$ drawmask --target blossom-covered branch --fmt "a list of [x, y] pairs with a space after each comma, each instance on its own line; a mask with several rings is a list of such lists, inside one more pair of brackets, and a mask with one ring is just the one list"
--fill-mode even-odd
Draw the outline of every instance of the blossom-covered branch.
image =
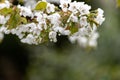
[[91, 11], [91, 6], [88, 5], [83, 2], [75, 2], [77, 1], [71, 2], [71, 0], [60, 0], [60, 5], [58, 6], [54, 6], [56, 5], [46, 2], [48, 1], [42, 0], [44, 1], [39, 1], [33, 9], [32, 8], [19, 5], [17, 6], [12, 5], [8, 0], [2, 0], [0, 3], [0, 40], [2, 40], [4, 36], [4, 34], [12, 34], [17, 35], [21, 42], [29, 44], [33, 44], [37, 45], [42, 43], [50, 41], [53, 42], [57, 42], [57, 36], [59, 36], [63, 35], [68, 36], [68, 38], [72, 43], [76, 43], [76, 42], [80, 44], [80, 46], [84, 47], [88, 47], [88, 46], [92, 47], [96, 47], [97, 45], [97, 39], [99, 36], [98, 32], [97, 31], [97, 27], [101, 25], [105, 19], [103, 14], [104, 12], [103, 10], [99, 8], [96, 10]]

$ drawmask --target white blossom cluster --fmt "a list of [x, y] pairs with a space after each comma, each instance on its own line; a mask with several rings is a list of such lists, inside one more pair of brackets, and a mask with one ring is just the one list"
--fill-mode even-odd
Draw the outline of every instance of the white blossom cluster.
[[[4, 35], [2, 31], [2, 29], [4, 26], [4, 25], [7, 21], [9, 17], [10, 16], [6, 16], [6, 17], [2, 15], [0, 15], [0, 43], [4, 37]], [[9, 1], [6, 0], [5, 2], [0, 4], [0, 9], [2, 9], [6, 7], [7, 8], [11, 7], [10, 6], [10, 5]]]
[[[91, 10], [90, 12], [91, 7], [83, 2], [75, 2], [77, 1], [71, 2], [71, 0], [60, 0], [60, 4], [59, 7], [61, 8], [56, 10], [56, 6], [53, 4], [49, 3], [44, 0], [47, 4], [45, 11], [42, 11], [32, 10], [31, 7], [27, 7], [18, 5], [17, 8], [21, 10], [20, 11], [19, 15], [25, 17], [29, 17], [30, 20], [35, 20], [35, 22], [33, 21], [29, 22], [25, 24], [19, 24], [21, 25], [14, 27], [16, 28], [8, 29], [8, 27], [4, 24], [6, 24], [10, 17], [10, 15], [5, 16], [1, 15], [0, 16], [0, 40], [2, 40], [4, 36], [3, 34], [10, 34], [10, 33], [18, 36], [18, 37], [21, 41], [21, 42], [29, 44], [33, 44], [37, 45], [46, 41], [57, 42], [57, 36], [66, 35], [72, 44], [77, 42], [80, 46], [84, 47], [88, 47], [88, 46], [92, 47], [96, 47], [97, 45], [97, 40], [99, 36], [99, 34], [97, 31], [97, 26], [102, 24], [103, 23], [105, 19], [103, 14], [104, 12], [103, 10], [99, 8], [96, 10], [95, 11], [93, 16]], [[6, 0], [5, 1], [5, 3], [0, 4], [0, 9], [5, 8], [5, 7], [8, 8], [10, 7], [10, 3]], [[74, 32], [74, 28], [78, 30]], [[76, 25], [73, 25], [74, 24]]]
[[24, 0], [25, 6], [27, 7], [34, 8], [34, 7], [36, 4], [37, 3], [36, 0]]
[[5, 7], [9, 8], [10, 6], [10, 4], [8, 0], [4, 0], [6, 1], [4, 3], [0, 3], [0, 9], [1, 9]]

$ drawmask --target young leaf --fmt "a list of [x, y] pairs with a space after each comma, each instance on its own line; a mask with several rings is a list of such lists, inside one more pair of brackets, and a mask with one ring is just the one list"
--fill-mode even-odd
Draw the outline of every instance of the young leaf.
[[39, 10], [44, 11], [45, 10], [47, 6], [47, 2], [43, 1], [39, 1], [36, 6], [35, 9], [35, 10]]
[[16, 8], [11, 14], [10, 18], [7, 23], [8, 27], [8, 29], [11, 29], [17, 27], [21, 22], [21, 17], [19, 13], [19, 9]]
[[73, 34], [78, 31], [78, 28], [77, 23], [71, 22], [67, 28], [68, 29], [72, 32], [70, 33]]
[[3, 24], [0, 24], [0, 28], [2, 25]]
[[2, 8], [4, 9], [0, 9], [0, 13], [1, 15], [5, 15], [5, 16], [9, 14], [13, 11], [11, 8]]
[[49, 39], [48, 38], [49, 33], [47, 31], [43, 30], [40, 35], [41, 38], [42, 36], [42, 41], [41, 42], [43, 43], [48, 42]]
[[0, 0], [0, 3], [4, 3], [6, 1], [4, 0]]
[[117, 6], [120, 7], [120, 0], [117, 0]]
[[21, 23], [26, 24], [27, 24], [27, 19], [23, 17], [21, 17]]

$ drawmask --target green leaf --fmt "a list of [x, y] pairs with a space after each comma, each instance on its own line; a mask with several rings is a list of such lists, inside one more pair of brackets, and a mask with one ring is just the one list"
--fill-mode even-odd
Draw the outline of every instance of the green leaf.
[[23, 17], [21, 17], [21, 23], [26, 24], [27, 24], [27, 19]]
[[0, 3], [4, 3], [6, 1], [4, 0], [0, 0]]
[[49, 32], [48, 32], [45, 30], [43, 30], [40, 35], [41, 38], [42, 36], [42, 40], [41, 43], [43, 43], [48, 42], [49, 38], [48, 39]]
[[120, 0], [117, 0], [117, 6], [120, 7]]
[[7, 23], [8, 27], [8, 29], [16, 28], [21, 22], [21, 17], [19, 13], [19, 9], [16, 8], [11, 14], [10, 18]]
[[45, 10], [47, 6], [47, 2], [43, 1], [39, 1], [36, 6], [35, 9], [35, 10], [39, 10], [44, 11]]
[[2, 25], [3, 24], [0, 24], [0, 28]]
[[10, 14], [13, 10], [10, 8], [2, 8], [4, 9], [0, 9], [0, 14], [2, 15], [6, 15]]
[[71, 22], [67, 28], [67, 29], [71, 31], [71, 34], [75, 34], [73, 33], [78, 32], [78, 27], [77, 23]]

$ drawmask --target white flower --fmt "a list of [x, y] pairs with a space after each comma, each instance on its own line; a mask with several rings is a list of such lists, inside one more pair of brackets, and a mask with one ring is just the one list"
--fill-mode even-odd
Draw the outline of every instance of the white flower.
[[95, 19], [96, 22], [101, 25], [105, 20], [105, 18], [103, 16], [104, 11], [101, 9], [99, 8], [97, 9], [98, 13], [97, 17]]
[[89, 39], [88, 45], [91, 47], [96, 47], [97, 45], [97, 40], [99, 36], [100, 35], [96, 32], [95, 32], [93, 33], [92, 33]]
[[64, 35], [68, 35], [66, 36], [70, 35], [71, 31], [69, 30], [65, 30], [60, 34]]
[[78, 22], [78, 17], [74, 14], [72, 13], [69, 18], [67, 22], [71, 22], [70, 21], [74, 22]]
[[5, 34], [10, 34], [12, 32], [6, 28], [8, 27], [2, 26], [0, 30], [0, 32], [1, 32]]
[[91, 6], [90, 6], [86, 4], [82, 5], [79, 7], [80, 16], [81, 15], [85, 15], [90, 13]]
[[[27, 32], [28, 31], [28, 27], [27, 29], [26, 25], [18, 25], [20, 26], [16, 27], [16, 30], [15, 28], [16, 32], [16, 34], [19, 35], [21, 33]], [[12, 33], [13, 33], [13, 32], [12, 31]], [[15, 32], [15, 31], [14, 31], [14, 32]]]
[[50, 41], [57, 42], [57, 38], [55, 37], [57, 37], [57, 33], [55, 31], [51, 31], [50, 33], [49, 31], [49, 37]]
[[83, 27], [79, 29], [78, 34], [82, 36], [89, 35], [90, 33], [90, 31], [85, 27]]
[[41, 12], [36, 12], [35, 15], [37, 17], [36, 20], [38, 21], [39, 27], [41, 26], [42, 27], [46, 30], [47, 29], [46, 20], [48, 16], [46, 15], [48, 14], [44, 14]]
[[96, 26], [93, 26], [93, 28], [89, 27], [91, 26], [88, 26], [84, 27], [78, 29], [80, 30], [69, 37], [70, 42], [73, 43], [77, 42], [80, 46], [85, 48], [85, 47], [89, 46], [90, 47], [96, 47], [97, 45], [97, 40], [99, 36], [99, 35], [96, 31]]
[[47, 3], [47, 8], [46, 9], [47, 13], [55, 12], [55, 6], [53, 4]]
[[[41, 28], [37, 25], [34, 23], [28, 23], [30, 24], [22, 25], [18, 26], [16, 29], [12, 29], [11, 32], [13, 34], [17, 35], [20, 40], [21, 38], [21, 42], [29, 44], [38, 44], [39, 41], [41, 41], [37, 39], [39, 38], [40, 40], [39, 35], [40, 37]], [[37, 40], [38, 40], [38, 41], [37, 42]]]
[[60, 6], [61, 8], [65, 13], [68, 9], [68, 4], [72, 1], [70, 0], [60, 0]]
[[54, 31], [60, 35], [70, 35], [71, 31], [70, 33], [70, 30], [65, 30], [65, 28], [58, 26], [53, 26], [52, 29]]
[[5, 17], [6, 16], [0, 15], [0, 24], [4, 25], [6, 23], [10, 17], [9, 15]]
[[25, 34], [23, 33], [27, 31], [25, 25], [21, 25], [15, 28], [16, 29], [11, 29], [10, 32], [11, 33], [18, 36], [19, 39], [22, 39], [23, 38]]
[[34, 23], [30, 23], [25, 26], [29, 28], [29, 32], [33, 32], [34, 28], [36, 28], [37, 25]]
[[58, 32], [62, 34], [62, 33], [64, 30], [64, 28], [57, 26], [53, 26], [52, 29], [56, 32]]
[[78, 32], [75, 33], [69, 37], [70, 42], [73, 43], [77, 42], [80, 46], [85, 48], [86, 46], [87, 48], [88, 43], [87, 45], [88, 39], [86, 36], [87, 35], [82, 35]]
[[29, 17], [33, 18], [33, 14], [30, 8], [29, 6], [29, 8], [22, 6], [19, 5], [17, 6], [20, 10], [20, 15], [26, 17], [28, 16]]
[[71, 3], [71, 0], [60, 0], [60, 4], [67, 3]]
[[0, 15], [0, 24], [5, 24], [6, 22], [6, 20], [4, 16]]
[[93, 31], [94, 33], [94, 29], [90, 26], [89, 22], [88, 25], [86, 27], [80, 28], [82, 29], [80, 30], [84, 32], [80, 34], [83, 34], [85, 36], [89, 36]]
[[21, 39], [26, 35], [21, 33], [20, 33], [18, 36], [19, 39]]
[[80, 26], [82, 27], [86, 27], [88, 25], [87, 18], [86, 16], [81, 16], [80, 19]]
[[82, 2], [79, 3], [75, 1], [73, 2], [71, 2], [70, 5], [69, 10], [73, 12], [73, 13], [77, 13], [78, 12], [78, 8], [79, 8], [81, 4], [85, 4]]
[[70, 42], [74, 44], [76, 42], [77, 38], [77, 36], [70, 36], [69, 39]]
[[5, 3], [0, 3], [0, 9], [5, 8], [5, 7], [8, 8], [10, 7], [10, 4], [8, 0], [5, 0]]
[[88, 39], [84, 36], [78, 36], [77, 41], [79, 45], [85, 48], [86, 46], [87, 48], [87, 43]]
[[24, 0], [25, 2], [25, 6], [28, 7], [29, 7], [33, 9], [34, 8], [36, 4], [36, 0]]
[[5, 26], [1, 26], [0, 28], [0, 32], [4, 33], [7, 29]]
[[12, 34], [16, 34], [17, 30], [16, 29], [12, 29], [11, 32]]
[[60, 23], [60, 17], [61, 19], [60, 14], [56, 13], [53, 14], [48, 16], [47, 18], [50, 20], [51, 24], [58, 26]]
[[90, 42], [87, 44], [91, 47], [97, 47], [97, 40], [92, 39], [88, 41]]
[[100, 8], [97, 9], [99, 15], [103, 15], [104, 11]]
[[30, 34], [28, 35], [26, 36], [28, 37], [21, 39], [21, 42], [29, 44], [37, 44], [33, 35], [32, 34]]
[[45, 0], [50, 3], [55, 3], [59, 4], [60, 2], [60, 0]]
[[42, 30], [42, 28], [38, 26], [37, 25], [34, 29], [33, 27], [33, 34], [39, 36]]
[[35, 19], [39, 22], [44, 22], [45, 21], [45, 17], [43, 13], [41, 12], [35, 12], [35, 14], [34, 14], [37, 18]]

